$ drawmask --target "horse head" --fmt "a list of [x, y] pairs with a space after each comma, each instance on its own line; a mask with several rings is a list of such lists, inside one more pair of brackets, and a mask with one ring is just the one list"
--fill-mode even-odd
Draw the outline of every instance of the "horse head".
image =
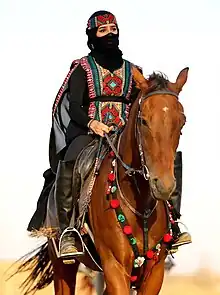
[[137, 87], [141, 90], [140, 93], [139, 99], [136, 103], [136, 121], [136, 139], [141, 160], [142, 168], [144, 167], [148, 177], [150, 188], [155, 198], [159, 200], [168, 200], [175, 188], [176, 184], [174, 173], [174, 161], [177, 147], [178, 147], [181, 131], [186, 121], [183, 107], [178, 98], [179, 94], [187, 80], [188, 68], [183, 69], [179, 74], [175, 83], [171, 83], [165, 75], [160, 73], [154, 73], [146, 79], [144, 77], [136, 68], [133, 68], [134, 79]]

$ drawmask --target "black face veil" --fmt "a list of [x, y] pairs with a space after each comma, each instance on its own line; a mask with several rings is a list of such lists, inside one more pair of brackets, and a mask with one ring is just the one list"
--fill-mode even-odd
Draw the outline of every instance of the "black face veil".
[[121, 50], [119, 48], [119, 29], [117, 34], [110, 33], [102, 37], [97, 37], [96, 34], [99, 26], [106, 24], [113, 23], [118, 27], [115, 16], [111, 13], [107, 11], [97, 11], [89, 18], [86, 33], [88, 36], [88, 40], [87, 44], [90, 50], [91, 50], [90, 54], [94, 57], [97, 63], [108, 70], [113, 71], [121, 67], [123, 63], [122, 54]]

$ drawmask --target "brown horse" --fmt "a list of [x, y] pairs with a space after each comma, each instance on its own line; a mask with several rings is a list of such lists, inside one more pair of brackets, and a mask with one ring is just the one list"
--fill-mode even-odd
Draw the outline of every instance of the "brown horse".
[[[187, 79], [188, 68], [181, 71], [175, 83], [168, 82], [162, 76], [152, 75], [148, 81], [137, 71], [133, 71], [136, 83], [141, 90], [141, 94], [132, 107], [127, 125], [121, 137], [119, 148], [119, 154], [123, 156], [123, 162], [133, 168], [146, 167], [149, 175], [149, 182], [141, 175], [137, 174], [135, 178], [125, 174], [126, 168], [118, 161], [118, 182], [120, 186], [117, 191], [116, 200], [120, 200], [120, 206], [136, 240], [139, 253], [144, 253], [143, 228], [143, 220], [134, 211], [143, 214], [145, 209], [150, 209], [151, 214], [148, 219], [148, 249], [154, 248], [168, 230], [167, 213], [163, 201], [168, 200], [175, 187], [174, 166], [175, 153], [178, 146], [181, 130], [185, 122], [183, 108], [177, 97]], [[120, 225], [114, 210], [109, 208], [109, 200], [105, 199], [106, 179], [111, 167], [110, 161], [106, 158], [101, 168], [99, 177], [94, 186], [89, 214], [97, 250], [101, 258], [108, 294], [129, 294], [130, 290], [131, 276], [134, 260], [134, 254], [127, 237]], [[165, 245], [163, 245], [157, 260], [148, 260], [143, 271], [138, 294], [146, 294], [155, 295], [159, 293], [162, 284], [164, 272], [164, 261], [166, 256]]]
[[[188, 68], [184, 68], [179, 74], [175, 83], [171, 83], [164, 75], [152, 73], [147, 80], [138, 70], [133, 69], [134, 78], [138, 88], [140, 88], [140, 94], [132, 106], [127, 124], [121, 135], [118, 145], [118, 151], [105, 157], [94, 185], [89, 210], [89, 217], [97, 251], [100, 257], [106, 284], [106, 294], [122, 295], [129, 295], [131, 287], [137, 288], [137, 295], [155, 295], [159, 293], [162, 285], [164, 273], [164, 264], [169, 244], [172, 240], [172, 231], [170, 227], [169, 210], [166, 204], [175, 188], [174, 165], [175, 154], [177, 149], [182, 128], [185, 122], [184, 110], [178, 99], [179, 94], [187, 80]], [[48, 247], [44, 249], [44, 253], [49, 250], [50, 256], [43, 258], [52, 261], [53, 269], [53, 278], [50, 269], [35, 289], [40, 289], [54, 279], [55, 295], [71, 295], [75, 294], [76, 275], [78, 270], [79, 261], [72, 265], [66, 265], [54, 255], [52, 245], [49, 240]], [[41, 255], [42, 263], [45, 269], [46, 264]]]

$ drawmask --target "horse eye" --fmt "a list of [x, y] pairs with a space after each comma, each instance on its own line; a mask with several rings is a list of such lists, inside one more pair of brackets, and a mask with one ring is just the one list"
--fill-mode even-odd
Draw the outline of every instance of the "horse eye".
[[147, 120], [143, 119], [140, 114], [138, 117], [138, 124], [141, 125], [148, 126], [148, 124]]
[[141, 122], [144, 126], [148, 126], [148, 124], [146, 120], [144, 119], [142, 119]]

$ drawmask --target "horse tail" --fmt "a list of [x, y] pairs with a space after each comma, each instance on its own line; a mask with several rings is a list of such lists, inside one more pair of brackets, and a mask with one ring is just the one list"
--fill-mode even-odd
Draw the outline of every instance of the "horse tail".
[[22, 283], [19, 287], [24, 295], [33, 294], [37, 291], [42, 289], [48, 286], [53, 280], [53, 268], [52, 263], [49, 256], [48, 246], [48, 242], [47, 242], [28, 253], [15, 262], [10, 268], [19, 262], [19, 266], [17, 268], [7, 279], [8, 280], [16, 275], [21, 273], [30, 272], [27, 278]]

